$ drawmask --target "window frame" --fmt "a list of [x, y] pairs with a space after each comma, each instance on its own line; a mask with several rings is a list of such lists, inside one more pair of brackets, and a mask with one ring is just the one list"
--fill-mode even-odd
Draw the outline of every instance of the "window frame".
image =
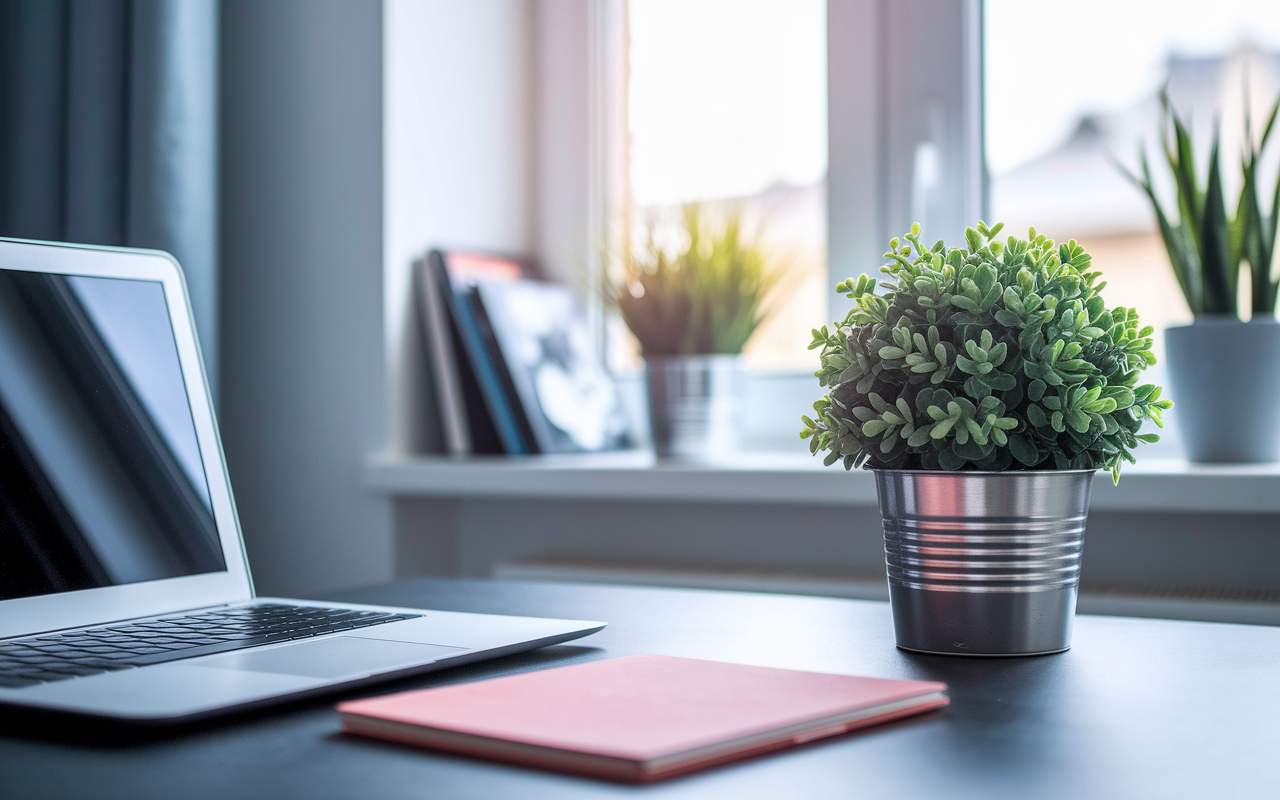
[[[912, 207], [921, 201], [900, 188], [912, 184], [916, 151], [931, 145], [940, 155], [940, 181], [930, 190], [929, 205], [940, 222], [937, 236], [955, 239], [986, 207], [982, 139], [981, 0], [827, 0], [828, 102], [827, 308], [830, 320], [843, 319], [850, 301], [833, 291], [836, 283], [855, 274], [876, 274], [889, 238], [910, 228]], [[535, 1], [533, 9], [534, 156], [533, 251], [556, 277], [584, 289], [597, 337], [607, 347], [600, 288], [604, 270], [599, 251], [620, 208], [626, 217], [631, 197], [627, 183], [627, 0]], [[766, 372], [755, 378], [794, 383], [784, 394], [799, 397], [813, 386], [810, 370]], [[764, 426], [747, 437], [777, 444], [795, 437], [791, 426], [755, 415]], [[908, 53], [912, 58], [891, 58], [891, 53]], [[748, 393], [758, 380], [748, 379]]]
[[[986, 204], [982, 136], [982, 0], [828, 0], [828, 285], [852, 275], [877, 271], [887, 239], [910, 228], [912, 207], [926, 206], [937, 220], [935, 237], [954, 238], [983, 214]], [[627, 208], [626, 32], [627, 0], [593, 0], [573, 4], [543, 0], [535, 5], [536, 189], [535, 250], [545, 264], [581, 264], [586, 274], [555, 276], [581, 284], [597, 299], [601, 272], [598, 243], [606, 241], [611, 212]], [[911, 197], [920, 147], [936, 148], [939, 177], [925, 198]], [[832, 320], [844, 316], [848, 301], [832, 292], [828, 303]]]

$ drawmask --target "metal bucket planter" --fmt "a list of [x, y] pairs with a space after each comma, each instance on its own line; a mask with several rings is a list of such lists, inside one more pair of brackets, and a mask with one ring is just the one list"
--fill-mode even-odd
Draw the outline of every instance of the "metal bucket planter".
[[898, 470], [875, 470], [884, 531], [887, 571], [897, 645], [903, 649], [940, 654], [980, 656], [1021, 656], [1060, 652], [1070, 647], [1090, 489], [1094, 471], [941, 472]]
[[741, 442], [744, 376], [739, 355], [701, 355], [646, 358], [646, 378], [653, 444], [656, 455], [665, 458], [688, 459], [712, 459], [729, 455], [738, 450]]
[[1271, 462], [1280, 459], [1280, 405], [1275, 401], [1280, 394], [1280, 324], [1270, 318], [1243, 322], [1233, 317], [1202, 317], [1190, 325], [1170, 327], [1165, 331], [1171, 395], [1177, 406], [1171, 413], [1177, 421], [1190, 461], [1228, 463]]

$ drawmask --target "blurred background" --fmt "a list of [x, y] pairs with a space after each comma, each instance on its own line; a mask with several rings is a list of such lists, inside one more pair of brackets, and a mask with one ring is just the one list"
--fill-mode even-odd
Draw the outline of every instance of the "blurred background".
[[[249, 552], [261, 592], [299, 595], [418, 574], [617, 579], [875, 596], [884, 589], [879, 522], [872, 498], [811, 502], [784, 493], [745, 503], [714, 487], [735, 480], [724, 468], [686, 469], [679, 491], [626, 489], [626, 470], [650, 470], [651, 460], [601, 462], [600, 470], [623, 469], [622, 489], [592, 493], [592, 467], [529, 484], [522, 475], [541, 467], [450, 462], [413, 269], [431, 248], [463, 248], [530, 258], [550, 278], [577, 288], [637, 425], [644, 425], [636, 345], [599, 301], [609, 237], [656, 220], [659, 237], [688, 202], [738, 213], [760, 240], [791, 263], [769, 317], [746, 344], [745, 449], [739, 463], [799, 486], [813, 466], [799, 437], [799, 417], [819, 395], [809, 330], [843, 316], [847, 301], [832, 291], [839, 279], [876, 270], [887, 241], [919, 220], [928, 239], [954, 239], [976, 218], [1081, 241], [1108, 282], [1109, 303], [1135, 306], [1157, 329], [1189, 320], [1144, 196], [1115, 167], [1160, 156], [1157, 94], [1164, 86], [1203, 144], [1219, 119], [1224, 142], [1238, 146], [1245, 103], [1259, 121], [1280, 91], [1280, 4], [1242, 0], [1088, 0], [1057, 4], [991, 0], [54, 0], [0, 0], [0, 235], [148, 247], [174, 251], [186, 269]], [[1220, 509], [1186, 512], [1112, 505], [1091, 515], [1085, 579], [1145, 597], [1280, 600], [1276, 514], [1223, 499]], [[1143, 456], [1164, 465], [1183, 458], [1176, 432]], [[1279, 148], [1271, 149], [1262, 171], [1273, 176]]]

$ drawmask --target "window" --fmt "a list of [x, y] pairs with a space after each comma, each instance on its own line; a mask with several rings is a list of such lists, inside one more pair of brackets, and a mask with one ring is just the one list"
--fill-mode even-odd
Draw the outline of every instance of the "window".
[[[1256, 133], [1280, 90], [1280, 4], [1242, 0], [1220, 0], [1211, 4], [1186, 0], [1081, 0], [1070, 3], [1029, 3], [1018, 0], [986, 0], [984, 26], [986, 159], [990, 177], [990, 216], [1022, 234], [1030, 224], [1055, 239], [1077, 238], [1094, 259], [1093, 263], [1103, 274], [1111, 304], [1137, 307], [1143, 319], [1159, 328], [1190, 321], [1190, 314], [1172, 274], [1147, 198], [1116, 169], [1113, 158], [1135, 171], [1140, 147], [1145, 148], [1157, 180], [1167, 171], [1160, 148], [1158, 92], [1166, 85], [1174, 107], [1192, 123], [1201, 166], [1206, 162], [1215, 119], [1221, 118], [1224, 166], [1234, 163], [1242, 137], [1243, 79], [1247, 74]], [[1224, 169], [1224, 184], [1229, 199], [1240, 191], [1238, 170]], [[1275, 150], [1263, 173], [1274, 176]], [[1240, 285], [1247, 298], [1247, 278]]]
[[816, 354], [807, 350], [811, 329], [825, 323], [828, 306], [826, 224], [827, 119], [826, 6], [825, 0], [630, 0], [627, 14], [629, 39], [627, 97], [629, 215], [633, 223], [648, 219], [671, 219], [682, 203], [707, 200], [713, 209], [739, 208], [745, 223], [756, 228], [771, 249], [792, 259], [786, 285], [775, 295], [776, 313], [757, 332], [744, 351], [748, 365], [757, 368], [811, 370], [817, 363]]

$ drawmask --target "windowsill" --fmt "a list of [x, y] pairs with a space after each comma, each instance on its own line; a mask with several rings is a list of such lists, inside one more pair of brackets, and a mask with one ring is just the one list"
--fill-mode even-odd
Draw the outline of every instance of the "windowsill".
[[[872, 506], [878, 502], [871, 472], [822, 466], [821, 460], [804, 453], [745, 453], [731, 461], [712, 463], [658, 462], [646, 451], [602, 454], [537, 456], [518, 458], [372, 455], [363, 472], [367, 488], [394, 497], [513, 498], [560, 500], [625, 500], [629, 501]], [[1107, 511], [1167, 511], [1280, 513], [1280, 464], [1234, 465], [1197, 465], [1179, 460], [1150, 459], [1125, 468], [1119, 486], [1112, 486], [1109, 474], [1097, 474], [1090, 507]]]

